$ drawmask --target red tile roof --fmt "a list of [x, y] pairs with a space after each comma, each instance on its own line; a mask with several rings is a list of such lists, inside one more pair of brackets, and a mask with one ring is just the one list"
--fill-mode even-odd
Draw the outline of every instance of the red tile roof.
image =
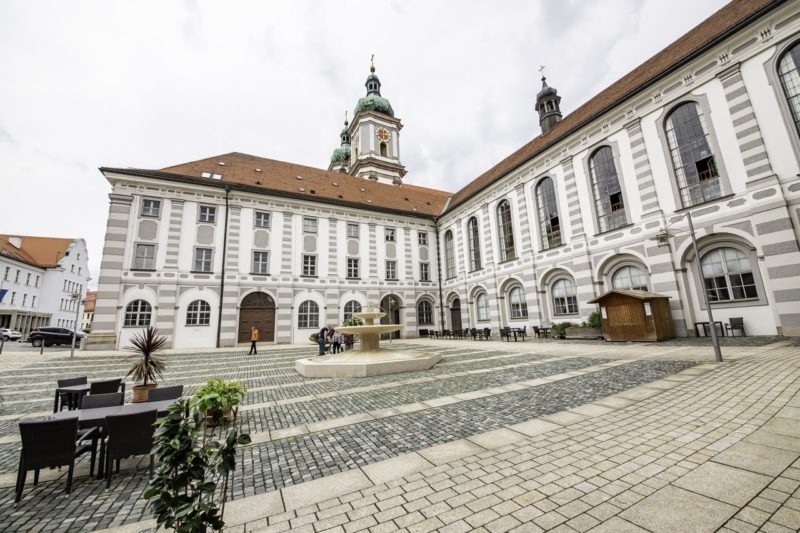
[[[7, 235], [0, 234], [0, 254], [30, 265], [42, 268], [51, 268], [56, 266], [59, 260], [63, 258], [74, 240], [70, 238], [56, 238], [29, 236]], [[21, 247], [17, 248], [9, 239], [17, 238], [21, 240]]]

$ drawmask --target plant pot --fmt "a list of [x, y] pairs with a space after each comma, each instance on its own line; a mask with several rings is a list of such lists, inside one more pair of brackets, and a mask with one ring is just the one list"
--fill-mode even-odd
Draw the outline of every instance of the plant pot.
[[[207, 409], [205, 415], [205, 425], [208, 427], [217, 427], [218, 424], [214, 420], [211, 409]], [[235, 419], [235, 411], [229, 408], [223, 411], [223, 417], [227, 420], [229, 424]]]
[[132, 403], [142, 403], [148, 401], [149, 390], [156, 387], [158, 384], [149, 384], [145, 385], [135, 385], [132, 389]]

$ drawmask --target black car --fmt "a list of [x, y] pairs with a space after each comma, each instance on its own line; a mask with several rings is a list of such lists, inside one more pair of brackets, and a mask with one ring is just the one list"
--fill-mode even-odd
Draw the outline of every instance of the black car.
[[[27, 340], [35, 347], [40, 347], [44, 341], [44, 346], [59, 345], [71, 345], [73, 337], [73, 331], [67, 328], [53, 327], [40, 327], [31, 331]], [[86, 334], [82, 332], [77, 332], [76, 337], [76, 346], [79, 345], [82, 338], [86, 337]]]

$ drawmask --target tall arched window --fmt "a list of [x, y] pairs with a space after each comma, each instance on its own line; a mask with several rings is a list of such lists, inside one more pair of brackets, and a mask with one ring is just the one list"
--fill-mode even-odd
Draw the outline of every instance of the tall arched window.
[[497, 219], [500, 242], [500, 247], [501, 261], [511, 260], [516, 258], [514, 238], [510, 203], [506, 200], [502, 200], [497, 207]]
[[476, 298], [477, 320], [480, 321], [489, 321], [489, 308], [488, 297], [485, 292], [481, 292]]
[[576, 285], [572, 279], [562, 278], [553, 283], [551, 291], [553, 303], [554, 315], [572, 315], [578, 313], [578, 309]]
[[612, 150], [610, 146], [602, 146], [593, 153], [589, 162], [598, 226], [600, 232], [612, 230], [625, 225], [627, 221], [622, 190], [620, 184]]
[[697, 103], [690, 101], [680, 105], [670, 112], [666, 121], [665, 130], [680, 197], [683, 207], [687, 207], [722, 196], [720, 177], [708, 137], [708, 129], [703, 115]]
[[319, 327], [319, 307], [317, 303], [308, 299], [300, 304], [298, 314], [298, 328], [315, 328]]
[[647, 274], [640, 268], [633, 266], [623, 266], [614, 272], [612, 276], [612, 288], [617, 289], [624, 289], [646, 291], [648, 290], [648, 282]]
[[449, 278], [455, 277], [456, 270], [454, 256], [454, 250], [453, 233], [449, 229], [445, 234], [444, 240], [445, 242], [445, 255], [446, 277]]
[[357, 313], [361, 312], [362, 308], [361, 304], [358, 301], [352, 300], [346, 303], [344, 307], [344, 321], [346, 321], [351, 317], [353, 313]]
[[475, 271], [482, 268], [481, 259], [480, 248], [479, 231], [477, 218], [473, 216], [469, 220], [467, 226], [468, 243], [470, 264], [470, 271]]
[[387, 158], [388, 152], [387, 144], [385, 142], [381, 142], [379, 147], [380, 151], [380, 155]]
[[141, 299], [133, 301], [127, 305], [125, 310], [124, 327], [136, 327], [149, 326], [151, 322], [152, 310], [151, 306], [147, 301]]
[[701, 261], [702, 272], [704, 283], [710, 302], [721, 302], [752, 299], [758, 298], [758, 292], [750, 261], [743, 252], [734, 248], [726, 247], [713, 250], [704, 255]]
[[431, 303], [427, 300], [423, 300], [419, 302], [417, 310], [418, 310], [418, 323], [421, 325], [429, 325], [433, 324], [433, 307]]
[[544, 177], [539, 183], [536, 188], [537, 205], [539, 224], [542, 242], [542, 247], [545, 249], [554, 247], [562, 244], [560, 222], [553, 180], [548, 177]]
[[205, 325], [210, 325], [211, 308], [207, 301], [201, 300], [195, 300], [190, 303], [187, 309], [186, 320], [186, 325], [194, 326]]
[[789, 106], [796, 129], [800, 134], [800, 43], [797, 43], [783, 54], [780, 60], [778, 67], [778, 72], [783, 90]]
[[527, 306], [523, 292], [521, 287], [514, 287], [509, 292], [509, 299], [510, 319], [520, 319], [528, 317]]

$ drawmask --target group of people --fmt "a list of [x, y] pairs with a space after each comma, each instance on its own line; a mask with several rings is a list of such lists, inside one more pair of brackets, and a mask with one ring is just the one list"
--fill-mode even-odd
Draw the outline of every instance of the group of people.
[[325, 355], [330, 348], [330, 353], [336, 354], [353, 348], [354, 338], [353, 334], [344, 334], [339, 332], [332, 328], [325, 326], [319, 332], [317, 336], [317, 340], [319, 347], [319, 356]]

